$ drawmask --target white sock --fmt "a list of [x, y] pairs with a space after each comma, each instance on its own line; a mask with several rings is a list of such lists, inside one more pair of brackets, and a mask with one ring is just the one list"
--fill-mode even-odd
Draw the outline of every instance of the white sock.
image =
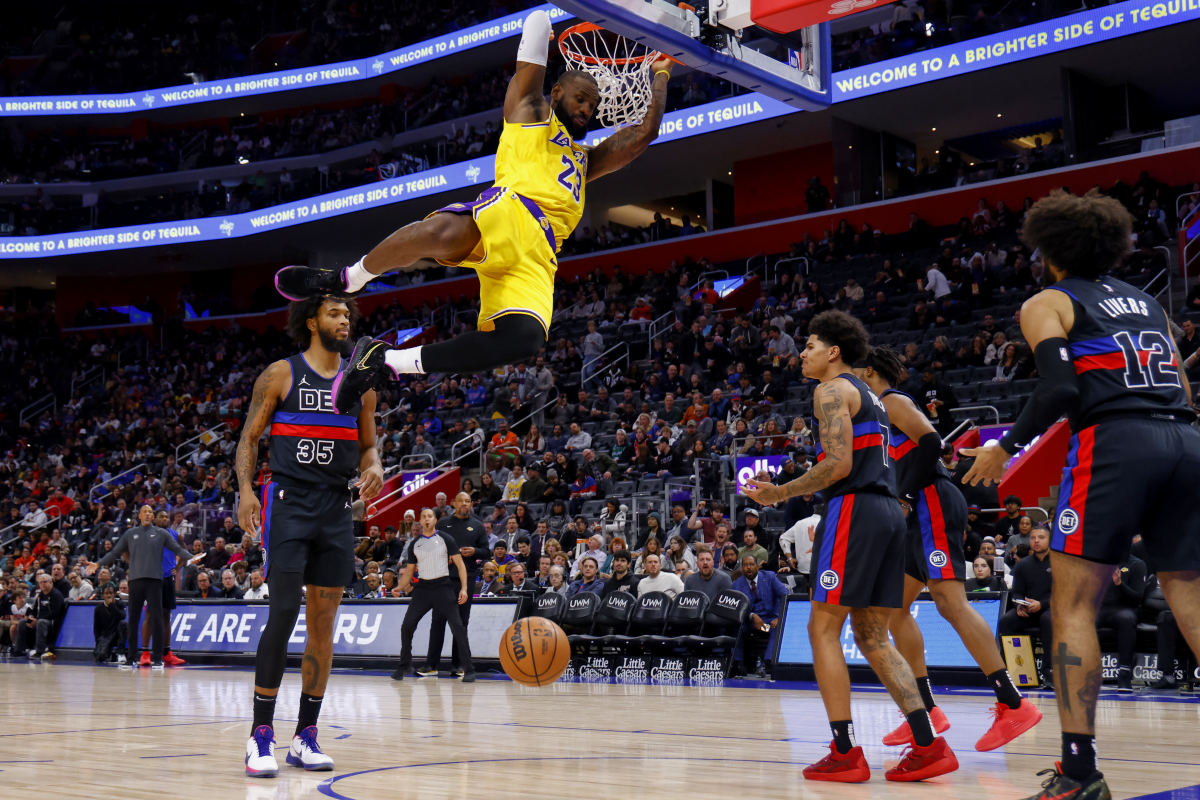
[[358, 292], [369, 282], [378, 276], [368, 271], [363, 264], [363, 259], [346, 268], [344, 273], [348, 291], [353, 292]]
[[421, 354], [422, 346], [388, 350], [385, 355], [385, 361], [392, 370], [399, 374], [425, 374], [422, 364]]

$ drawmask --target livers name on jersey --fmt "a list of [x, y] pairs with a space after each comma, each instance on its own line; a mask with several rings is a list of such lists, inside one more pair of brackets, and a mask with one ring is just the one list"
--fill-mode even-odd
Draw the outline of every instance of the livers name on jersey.
[[1114, 297], [1101, 300], [1097, 305], [1111, 318], [1128, 315], [1137, 314], [1149, 317], [1150, 311], [1145, 301], [1129, 297]]
[[300, 412], [322, 412], [335, 413], [332, 401], [331, 390], [325, 389], [299, 388], [299, 395]]

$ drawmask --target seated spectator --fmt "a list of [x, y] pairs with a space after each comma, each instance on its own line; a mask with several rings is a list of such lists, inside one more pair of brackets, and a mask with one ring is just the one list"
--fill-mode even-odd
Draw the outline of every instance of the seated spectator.
[[572, 514], [579, 514], [585, 501], [593, 499], [597, 496], [598, 492], [597, 482], [586, 467], [581, 467], [575, 480], [570, 489], [570, 502], [569, 509]]
[[1002, 577], [998, 576], [994, 573], [991, 560], [980, 556], [975, 559], [972, 564], [973, 576], [965, 582], [965, 589], [968, 593], [972, 592], [995, 591], [1006, 591], [1007, 587]]
[[208, 553], [203, 563], [205, 568], [209, 570], [218, 570], [224, 568], [229, 561], [230, 555], [226, 548], [226, 540], [220, 536], [216, 536], [213, 547], [209, 549]]
[[1005, 554], [1004, 559], [1010, 570], [1016, 565], [1016, 551], [1022, 545], [1029, 545], [1030, 536], [1035, 526], [1031, 518], [1024, 515], [1018, 518], [1017, 532], [1008, 537], [1004, 545]]
[[597, 567], [597, 571], [607, 560], [607, 555], [604, 550], [604, 538], [599, 534], [594, 534], [588, 538], [585, 549], [575, 561], [571, 574], [572, 579], [576, 578], [581, 574], [583, 559], [589, 557], [595, 560]]
[[480, 479], [480, 487], [471, 493], [473, 504], [477, 506], [482, 505], [493, 505], [501, 499], [502, 495], [502, 489], [496, 485], [496, 484], [490, 472], [483, 472]]
[[765, 564], [769, 557], [768, 551], [763, 547], [757, 543], [757, 536], [755, 528], [751, 527], [747, 527], [743, 532], [743, 545], [738, 551], [738, 558], [739, 562], [743, 561], [747, 556], [753, 556], [760, 567]]
[[364, 586], [362, 592], [358, 595], [358, 599], [382, 599], [384, 595], [382, 591], [382, 580], [380, 574], [376, 572], [366, 576], [364, 580]]
[[567, 597], [570, 588], [565, 580], [563, 567], [559, 565], [555, 565], [550, 568], [549, 575], [549, 586], [548, 591], [554, 592]]
[[180, 596], [204, 600], [209, 599], [218, 599], [220, 595], [218, 590], [212, 586], [211, 575], [207, 570], [202, 569], [195, 575], [195, 590], [180, 591]]
[[683, 581], [672, 571], [663, 570], [661, 557], [655, 553], [644, 557], [645, 574], [637, 584], [637, 591], [639, 596], [652, 592], [663, 592], [672, 598], [684, 590]]
[[663, 569], [677, 573], [677, 567], [679, 563], [685, 564], [689, 571], [694, 571], [696, 564], [695, 557], [683, 536], [676, 534], [669, 539], [666, 552], [662, 555]]
[[70, 588], [67, 599], [71, 602], [93, 599], [95, 593], [94, 588], [91, 583], [81, 577], [78, 571], [72, 570], [67, 577], [70, 584]]
[[820, 524], [821, 515], [811, 515], [799, 521], [790, 527], [779, 538], [779, 550], [780, 572], [786, 572], [797, 576], [797, 582], [794, 588], [795, 593], [807, 593], [809, 586], [809, 575], [813, 545], [817, 528]]
[[522, 563], [518, 562], [509, 567], [507, 576], [508, 586], [508, 592], [518, 592], [536, 593], [539, 591], [537, 583], [533, 580], [526, 577], [526, 566]]
[[499, 596], [506, 593], [506, 585], [504, 580], [501, 576], [498, 567], [494, 562], [489, 561], [484, 563], [481, 569], [481, 577], [475, 595], [480, 597]]
[[638, 579], [631, 570], [631, 554], [626, 549], [612, 554], [611, 565], [611, 573], [603, 577], [605, 585], [602, 595], [606, 595], [615, 591], [624, 591], [636, 594]]
[[518, 559], [513, 555], [508, 552], [508, 546], [506, 541], [502, 539], [495, 542], [492, 547], [492, 558], [490, 562], [497, 570], [500, 576], [506, 575], [509, 566], [518, 563]]
[[728, 574], [717, 569], [712, 550], [706, 544], [698, 544], [696, 548], [696, 555], [697, 569], [684, 579], [684, 588], [689, 591], [702, 591], [712, 602], [720, 591], [731, 588], [732, 581]]
[[1096, 623], [1098, 627], [1114, 628], [1118, 644], [1118, 692], [1133, 692], [1132, 686], [1138, 615], [1145, 591], [1147, 568], [1145, 562], [1131, 554], [1113, 570], [1111, 581], [1103, 596]]
[[250, 572], [249, 579], [250, 586], [244, 593], [242, 599], [249, 600], [263, 600], [269, 598], [269, 587], [264, 581], [264, 577], [261, 569], [255, 569]]
[[771, 644], [777, 628], [783, 603], [789, 593], [787, 589], [774, 573], [766, 570], [760, 570], [759, 563], [753, 554], [746, 554], [741, 560], [742, 575], [733, 581], [732, 589], [744, 593], [751, 601], [751, 611], [742, 640], [742, 668], [745, 674], [763, 674], [757, 667], [759, 661], [767, 662]]
[[244, 593], [249, 587], [250, 580], [249, 577], [249, 569], [245, 560], [240, 560], [233, 563], [230, 568], [233, 570], [236, 584]]
[[490, 468], [513, 463], [521, 451], [520, 442], [516, 434], [509, 429], [508, 420], [500, 419], [497, 425], [497, 433], [494, 434], [488, 447], [488, 463]]
[[727, 574], [734, 580], [741, 576], [742, 572], [738, 556], [738, 549], [736, 545], [731, 542], [723, 546], [721, 553], [721, 561], [719, 569]]
[[616, 537], [623, 537], [625, 532], [627, 507], [619, 503], [615, 498], [610, 498], [605, 501], [605, 508], [601, 513], [599, 520], [600, 525], [605, 537], [609, 539]]
[[127, 639], [126, 630], [126, 606], [117, 599], [116, 587], [110, 583], [104, 583], [102, 587], [102, 602], [95, 607], [93, 614], [94, 658], [97, 663], [107, 663], [117, 659], [119, 654], [124, 659]]
[[592, 592], [598, 595], [603, 595], [604, 582], [599, 576], [599, 564], [595, 555], [585, 554], [578, 560], [579, 577], [571, 583], [566, 595], [571, 596], [584, 592]]
[[563, 449], [569, 452], [581, 452], [586, 449], [591, 447], [591, 435], [582, 429], [579, 424], [574, 422], [570, 424], [570, 434], [565, 443]]
[[221, 586], [216, 595], [222, 599], [242, 599], [243, 595], [242, 589], [237, 585], [235, 573], [232, 569], [224, 569], [221, 574]]
[[541, 477], [541, 469], [536, 465], [530, 465], [527, 469], [527, 478], [519, 493], [519, 500], [523, 503], [538, 503], [545, 502], [549, 499], [546, 495], [549, 483]]
[[1024, 559], [1014, 570], [1012, 587], [1010, 596], [1016, 606], [1001, 617], [997, 629], [1000, 636], [1025, 634], [1035, 629], [1039, 632], [1043, 649], [1046, 655], [1043, 664], [1044, 673], [1042, 682], [1049, 685], [1051, 672], [1050, 656], [1053, 642], [1050, 604], [1052, 584], [1049, 553], [1049, 535], [1044, 529], [1036, 528], [1031, 532], [1030, 545], [1033, 557]]

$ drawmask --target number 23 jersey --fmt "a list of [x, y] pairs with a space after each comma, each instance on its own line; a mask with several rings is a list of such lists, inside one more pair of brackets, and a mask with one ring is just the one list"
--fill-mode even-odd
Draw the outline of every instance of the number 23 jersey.
[[[358, 415], [361, 410], [361, 401], [346, 415], [337, 414], [332, 406], [331, 391], [334, 380], [322, 377], [310, 367], [301, 353], [286, 359], [291, 369], [291, 386], [284, 398], [278, 403], [270, 425], [269, 462], [274, 479], [289, 479], [309, 484], [345, 489], [348, 483], [357, 473], [359, 459], [358, 436]], [[342, 359], [341, 370], [352, 367], [348, 360]]]
[[1192, 416], [1183, 387], [1163, 308], [1150, 296], [1122, 281], [1104, 275], [1096, 281], [1069, 277], [1048, 288], [1066, 293], [1073, 301], [1075, 320], [1068, 337], [1069, 350], [1079, 382], [1080, 406], [1070, 421], [1072, 430], [1078, 431], [1111, 414], [1171, 414], [1188, 418]]
[[581, 218], [584, 205], [588, 151], [583, 145], [575, 142], [552, 111], [545, 122], [524, 124], [504, 122], [495, 160], [495, 185], [506, 187], [535, 202], [550, 222], [557, 248], [570, 236]]

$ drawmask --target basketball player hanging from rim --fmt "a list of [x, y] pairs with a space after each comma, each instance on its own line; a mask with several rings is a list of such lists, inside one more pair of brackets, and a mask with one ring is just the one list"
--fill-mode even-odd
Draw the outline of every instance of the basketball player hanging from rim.
[[581, 143], [601, 99], [598, 84], [588, 71], [568, 69], [553, 86], [548, 103], [542, 93], [549, 41], [554, 38], [548, 14], [540, 9], [527, 16], [517, 54], [517, 66], [507, 89], [503, 110], [504, 123], [495, 162], [496, 182], [473, 202], [452, 204], [394, 232], [355, 264], [337, 271], [290, 265], [276, 273], [276, 287], [283, 296], [294, 300], [317, 294], [350, 297], [383, 272], [416, 268], [418, 260], [432, 258], [442, 265], [474, 267], [480, 282], [480, 310], [477, 329], [445, 342], [397, 350], [364, 336], [357, 342], [351, 360], [355, 367], [334, 390], [334, 403], [343, 412], [382, 374], [482, 371], [533, 358], [546, 341], [552, 313], [556, 252], [581, 218], [587, 183], [623, 168], [641, 154], [656, 137], [664, 110], [672, 60], [661, 57], [653, 63], [651, 98], [640, 123], [626, 126], [590, 150]]
[[810, 334], [801, 355], [803, 375], [820, 381], [812, 399], [819, 428], [818, 463], [804, 475], [778, 487], [768, 480], [749, 480], [742, 492], [761, 505], [773, 505], [794, 496], [823, 492], [828, 510], [813, 546], [812, 572], [814, 583], [809, 631], [817, 682], [833, 734], [829, 755], [802, 771], [807, 780], [862, 782], [870, 779], [870, 770], [861, 747], [854, 743], [850, 682], [840, 636], [848, 615], [858, 647], [905, 716], [913, 735], [913, 744], [885, 777], [893, 781], [917, 781], [952, 772], [959, 763], [944, 738], [936, 736], [911, 668], [887, 638], [892, 615], [899, 613], [903, 597], [905, 532], [904, 516], [895, 498], [896, 484], [888, 448], [888, 418], [882, 402], [849, 368], [867, 356], [868, 334], [860, 321], [842, 311], [829, 311], [814, 316], [809, 327]]
[[[964, 583], [966, 576], [962, 536], [967, 524], [967, 503], [941, 460], [941, 438], [910, 396], [896, 389], [908, 373], [892, 349], [872, 347], [855, 373], [881, 399], [886, 409], [890, 427], [889, 453], [895, 467], [900, 503], [908, 521], [903, 603], [901, 612], [893, 615], [889, 626], [897, 648], [913, 669], [923, 701], [939, 734], [951, 726], [932, 696], [926, 663], [924, 638], [910, 610], [917, 596], [927, 585], [940, 615], [949, 622], [980, 667], [997, 697], [993, 724], [975, 744], [978, 751], [994, 750], [1032, 728], [1043, 718], [1040, 710], [1018, 692], [1009, 676], [992, 631], [967, 600]], [[903, 745], [913, 742], [909, 723], [904, 723], [883, 738], [884, 745]]]
[[1109, 800], [1110, 790], [1096, 766], [1095, 715], [1103, 677], [1096, 624], [1097, 610], [1107, 587], [1120, 578], [1115, 569], [1129, 556], [1133, 535], [1141, 532], [1149, 563], [1192, 651], [1200, 652], [1200, 498], [1195, 480], [1200, 471], [1200, 434], [1189, 424], [1195, 420], [1189, 383], [1181, 376], [1179, 355], [1165, 310], [1151, 295], [1109, 276], [1130, 249], [1132, 217], [1118, 201], [1093, 191], [1080, 198], [1058, 190], [1032, 205], [1022, 226], [1023, 242], [1039, 251], [1054, 283], [1025, 302], [1021, 310], [1021, 330], [1034, 352], [1040, 381], [1015, 423], [999, 442], [962, 452], [977, 459], [962, 480], [971, 484], [999, 482], [1011, 457], [1065, 414], [1073, 433], [1059, 492], [1051, 546], [1054, 680], [1062, 727], [1062, 759], [1047, 775], [1042, 791], [1027, 800]]
[[[264, 556], [263, 571], [270, 585], [268, 619], [257, 646], [253, 700], [253, 723], [245, 754], [245, 772], [251, 777], [274, 777], [278, 769], [274, 754], [273, 718], [276, 698], [286, 666], [288, 645], [303, 597], [306, 611], [306, 642], [301, 664], [302, 685], [297, 725], [286, 760], [288, 764], [310, 770], [333, 770], [333, 760], [317, 745], [317, 721], [332, 663], [334, 622], [343, 592], [354, 575], [354, 545], [350, 485], [357, 486], [364, 501], [379, 495], [384, 477], [376, 445], [375, 394], [372, 390], [356, 398], [349, 417], [332, 411], [331, 387], [350, 363], [343, 358], [357, 313], [353, 301], [316, 297], [289, 305], [287, 331], [302, 352], [269, 365], [256, 380], [235, 459], [239, 490], [238, 520], [244, 531], [261, 531]], [[269, 460], [272, 476], [258, 497], [253, 482], [258, 463], [258, 443], [264, 432], [269, 432]]]

